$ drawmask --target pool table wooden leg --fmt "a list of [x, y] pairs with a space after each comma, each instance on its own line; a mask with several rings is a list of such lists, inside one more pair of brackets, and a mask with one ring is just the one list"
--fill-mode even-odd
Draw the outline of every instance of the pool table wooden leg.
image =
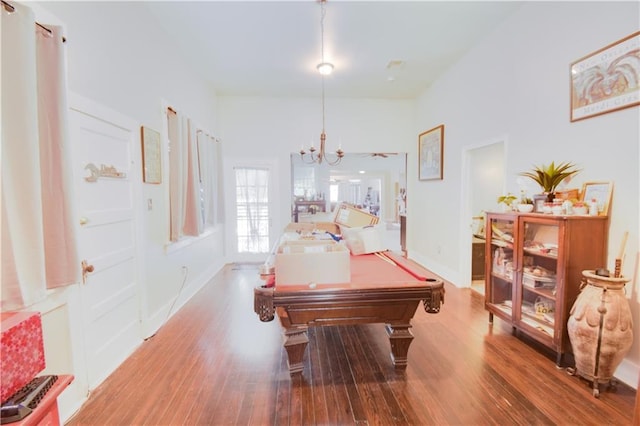
[[288, 356], [289, 371], [291, 376], [297, 373], [302, 373], [303, 369], [303, 359], [306, 347], [309, 341], [307, 331], [308, 327], [299, 327], [285, 328], [284, 333], [284, 346], [287, 352]]
[[414, 337], [409, 329], [412, 326], [409, 324], [386, 324], [386, 330], [390, 340], [391, 348], [391, 358], [396, 369], [406, 369], [408, 358], [408, 349]]

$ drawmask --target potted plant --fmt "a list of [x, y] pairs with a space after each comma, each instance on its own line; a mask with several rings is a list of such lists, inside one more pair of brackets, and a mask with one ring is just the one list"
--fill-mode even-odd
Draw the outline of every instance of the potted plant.
[[575, 175], [580, 171], [572, 162], [562, 162], [557, 165], [553, 161], [547, 166], [536, 166], [530, 171], [520, 173], [521, 176], [529, 177], [536, 182], [547, 196], [547, 201], [552, 202], [555, 196], [555, 191], [557, 187], [562, 181]]
[[506, 211], [510, 210], [514, 210], [514, 206], [513, 204], [515, 200], [518, 200], [516, 196], [510, 193], [506, 194], [508, 195], [502, 195], [497, 198], [497, 203], [505, 205], [504, 210]]
[[518, 202], [517, 209], [521, 212], [532, 212], [534, 208], [533, 201], [532, 199], [527, 197], [523, 194]]

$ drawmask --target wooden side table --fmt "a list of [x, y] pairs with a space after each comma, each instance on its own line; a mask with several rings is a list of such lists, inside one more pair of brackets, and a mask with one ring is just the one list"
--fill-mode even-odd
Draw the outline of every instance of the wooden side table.
[[75, 376], [69, 375], [59, 375], [56, 381], [33, 411], [26, 417], [20, 421], [7, 424], [9, 425], [32, 426], [60, 426], [57, 398], [68, 386], [73, 380]]

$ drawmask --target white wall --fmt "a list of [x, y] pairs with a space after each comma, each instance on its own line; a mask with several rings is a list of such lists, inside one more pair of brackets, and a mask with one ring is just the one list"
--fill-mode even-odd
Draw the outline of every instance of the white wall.
[[[570, 97], [569, 72], [570, 63], [638, 30], [639, 3], [635, 2], [531, 2], [526, 4], [471, 51], [418, 100], [415, 134], [440, 124], [445, 123], [445, 148], [444, 181], [418, 182], [415, 161], [409, 161], [408, 185], [411, 196], [408, 217], [423, 217], [422, 221], [408, 221], [408, 247], [410, 255], [454, 283], [461, 282], [460, 257], [460, 240], [459, 193], [462, 187], [461, 152], [463, 147], [506, 135], [506, 191], [518, 194], [517, 173], [530, 169], [532, 165], [547, 164], [552, 161], [573, 161], [583, 170], [570, 184], [579, 189], [584, 181], [611, 180], [615, 185], [610, 218], [608, 267], [612, 269], [624, 232], [629, 231], [623, 275], [635, 278], [626, 286], [634, 318], [640, 318], [640, 300], [637, 274], [639, 204], [639, 109], [635, 107], [572, 123], [569, 118]], [[634, 345], [618, 373], [636, 387], [640, 361], [639, 339], [636, 331]], [[503, 193], [503, 188], [496, 188], [496, 197]]]
[[[322, 124], [322, 113], [319, 98], [263, 98], [219, 96], [219, 133], [223, 140], [225, 156], [234, 157], [274, 157], [279, 165], [275, 178], [280, 200], [276, 222], [284, 227], [290, 220], [290, 203], [291, 181], [290, 153], [300, 151], [301, 144], [308, 148], [312, 138], [318, 148]], [[331, 98], [326, 100], [326, 120], [327, 150], [334, 151], [341, 140], [343, 150], [348, 153], [379, 152], [410, 152], [416, 150], [417, 138], [413, 133], [413, 100], [350, 99]]]
[[[162, 133], [162, 106], [164, 101], [188, 115], [206, 129], [215, 134], [216, 120], [216, 97], [214, 91], [195, 70], [183, 64], [179, 55], [172, 53], [172, 43], [161, 30], [142, 2], [128, 2], [125, 7], [115, 7], [107, 2], [43, 2], [38, 5], [52, 14], [63, 23], [67, 40], [68, 76], [69, 90], [104, 105]], [[167, 311], [182, 286], [186, 272], [187, 282], [183, 285], [191, 292], [211, 275], [211, 270], [224, 264], [220, 229], [191, 245], [181, 245], [179, 249], [165, 247], [168, 237], [168, 211], [167, 168], [163, 163], [163, 183], [159, 185], [143, 184], [143, 196], [138, 206], [145, 211], [141, 225], [144, 237], [142, 251], [143, 302], [142, 307], [145, 334], [152, 334], [166, 317]], [[152, 210], [147, 208], [151, 200]], [[185, 301], [182, 297], [177, 305]]]
[[[143, 2], [129, 2], [120, 8], [106, 2], [40, 2], [28, 4], [35, 12], [40, 23], [64, 25], [68, 65], [68, 87], [70, 91], [120, 113], [140, 124], [162, 132], [162, 102], [167, 101], [175, 108], [185, 113], [214, 135], [216, 128], [216, 96], [214, 91], [196, 71], [184, 65], [178, 55], [172, 52], [171, 43], [147, 12]], [[161, 185], [140, 184], [143, 194], [137, 205], [142, 217], [140, 223], [142, 239], [139, 249], [140, 306], [143, 338], [149, 336], [225, 264], [222, 227], [215, 229], [204, 237], [168, 246], [168, 184], [166, 162], [163, 166], [163, 181]], [[72, 287], [52, 295], [46, 301], [30, 309], [42, 310], [47, 356], [47, 374], [75, 374], [77, 379], [60, 400], [61, 419], [68, 418], [88, 394], [82, 389], [83, 375], [81, 312], [80, 300]], [[153, 209], [147, 208], [150, 200]]]

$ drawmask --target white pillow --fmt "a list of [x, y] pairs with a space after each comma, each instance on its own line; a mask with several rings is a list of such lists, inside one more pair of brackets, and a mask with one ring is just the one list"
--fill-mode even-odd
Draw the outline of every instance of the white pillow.
[[373, 225], [361, 227], [352, 227], [340, 226], [342, 237], [345, 241], [350, 251], [353, 255], [361, 255], [388, 250], [384, 243], [384, 224], [379, 224], [377, 225]]

